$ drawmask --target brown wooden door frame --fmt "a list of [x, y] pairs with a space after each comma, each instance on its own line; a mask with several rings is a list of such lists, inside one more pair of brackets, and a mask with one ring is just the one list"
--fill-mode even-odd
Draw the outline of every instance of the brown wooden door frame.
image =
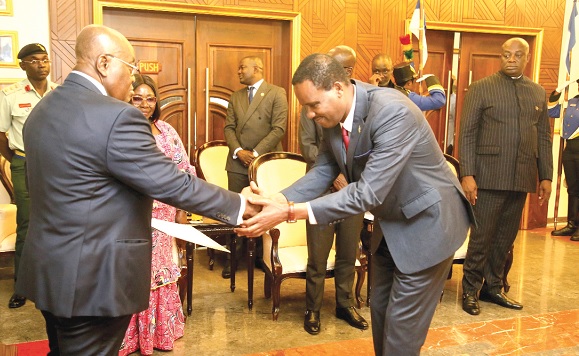
[[[206, 15], [279, 20], [290, 22], [290, 35], [291, 39], [289, 56], [291, 68], [290, 72], [290, 78], [286, 78], [286, 83], [291, 83], [291, 76], [297, 68], [300, 62], [300, 50], [301, 14], [296, 12], [273, 11], [254, 8], [238, 7], [234, 9], [215, 6], [196, 5], [180, 3], [143, 1], [135, 2], [123, 1], [93, 0], [93, 23], [98, 24], [103, 24], [103, 13], [107, 8], [112, 9], [129, 9], [181, 13], [199, 15]], [[290, 105], [288, 114], [287, 147], [288, 151], [298, 152], [298, 124], [299, 117], [298, 102], [294, 94], [293, 88], [290, 84], [286, 89]], [[193, 116], [193, 110], [189, 109], [189, 113]]]

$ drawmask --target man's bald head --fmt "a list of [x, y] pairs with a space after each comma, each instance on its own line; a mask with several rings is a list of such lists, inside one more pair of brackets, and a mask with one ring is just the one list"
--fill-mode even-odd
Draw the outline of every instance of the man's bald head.
[[75, 52], [76, 56], [76, 63], [74, 70], [82, 72], [88, 75], [103, 84], [108, 95], [124, 101], [128, 100], [132, 83], [135, 64], [135, 53], [133, 48], [129, 41], [119, 32], [111, 28], [100, 25], [90, 25], [83, 28], [79, 34], [76, 40]]
[[345, 45], [340, 45], [331, 49], [327, 54], [335, 59], [343, 66], [347, 73], [349, 78], [352, 76], [354, 68], [356, 64], [356, 54], [354, 50], [350, 47]]

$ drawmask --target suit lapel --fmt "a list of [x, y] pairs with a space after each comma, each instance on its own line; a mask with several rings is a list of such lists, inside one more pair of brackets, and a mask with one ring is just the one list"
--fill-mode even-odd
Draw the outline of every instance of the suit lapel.
[[264, 81], [256, 92], [252, 101], [249, 105], [247, 95], [246, 96], [245, 105], [243, 108], [245, 109], [245, 113], [244, 117], [240, 121], [242, 125], [251, 117], [258, 107], [264, 98], [266, 94], [270, 89], [266, 82]]
[[350, 142], [346, 157], [346, 163], [348, 175], [348, 181], [351, 182], [352, 176], [352, 170], [354, 158], [356, 154], [356, 149], [363, 130], [368, 111], [368, 94], [364, 87], [356, 81], [352, 81], [356, 87], [356, 105], [352, 129], [350, 133]]

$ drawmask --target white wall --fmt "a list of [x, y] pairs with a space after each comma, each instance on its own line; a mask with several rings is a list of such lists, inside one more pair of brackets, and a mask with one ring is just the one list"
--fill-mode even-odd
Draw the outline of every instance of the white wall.
[[[0, 31], [14, 31], [18, 32], [17, 40], [18, 42], [18, 48], [16, 52], [26, 44], [38, 42], [46, 46], [50, 54], [50, 35], [48, 9], [48, 0], [13, 0], [13, 16], [0, 16]], [[25, 72], [19, 68], [6, 68], [0, 67], [0, 79], [17, 78], [26, 78]]]

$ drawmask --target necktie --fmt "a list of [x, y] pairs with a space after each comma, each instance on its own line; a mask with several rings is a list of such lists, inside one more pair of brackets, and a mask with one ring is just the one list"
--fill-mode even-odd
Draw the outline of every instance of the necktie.
[[250, 86], [248, 87], [249, 95], [249, 101], [250, 105], [253, 99], [253, 90], [256, 89], [252, 86]]
[[350, 140], [348, 133], [348, 132], [343, 126], [342, 128], [342, 136], [344, 143], [346, 151], [348, 150], [348, 148]]

